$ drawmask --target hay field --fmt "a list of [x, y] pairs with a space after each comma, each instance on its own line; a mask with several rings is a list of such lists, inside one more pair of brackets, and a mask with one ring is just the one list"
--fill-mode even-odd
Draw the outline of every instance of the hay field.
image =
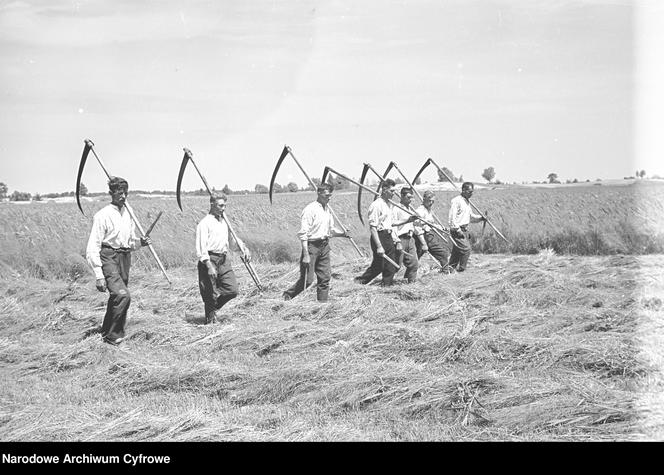
[[[257, 294], [240, 262], [234, 264], [241, 288], [239, 297], [224, 307], [231, 323], [204, 326], [193, 255], [193, 225], [205, 212], [205, 199], [187, 199], [181, 214], [172, 200], [134, 200], [132, 204], [145, 224], [159, 210], [166, 211], [153, 234], [157, 250], [167, 265], [174, 286], [168, 288], [145, 250], [139, 253], [130, 280], [132, 299], [126, 341], [118, 348], [101, 343], [98, 333], [108, 294], [98, 293], [81, 257], [91, 220], [80, 215], [73, 205], [37, 204], [22, 207], [0, 206], [4, 226], [0, 286], [0, 357], [1, 388], [0, 441], [150, 441], [365, 440], [388, 441], [459, 440], [660, 440], [664, 439], [662, 298], [664, 289], [664, 256], [657, 254], [562, 255], [545, 248], [530, 254], [474, 253], [468, 272], [445, 277], [424, 257], [418, 283], [385, 289], [375, 285], [362, 286], [352, 281], [369, 263], [356, 257], [348, 243], [333, 240], [332, 302], [320, 306], [312, 290], [286, 303], [279, 296], [296, 278], [295, 254], [298, 207], [313, 195], [276, 195], [273, 208], [264, 196], [232, 197], [230, 212], [236, 227], [257, 254], [256, 270], [266, 285], [265, 293]], [[608, 210], [599, 234], [605, 241], [626, 217], [618, 207], [630, 205], [654, 220], [662, 188], [646, 188], [652, 199], [646, 206], [631, 193], [603, 196], [592, 188], [571, 201], [559, 200], [550, 217], [537, 215], [538, 222], [558, 223], [572, 204], [586, 198], [585, 213], [594, 202]], [[551, 196], [525, 190], [480, 191], [473, 200], [479, 204], [499, 200], [551, 202]], [[354, 196], [339, 194], [334, 199], [338, 214], [347, 216], [361, 247], [367, 248], [366, 232], [354, 217]], [[505, 208], [492, 214], [508, 223], [516, 214]], [[512, 239], [534, 229], [501, 228]], [[88, 203], [89, 216], [104, 203]], [[439, 192], [439, 210], [449, 200]]]

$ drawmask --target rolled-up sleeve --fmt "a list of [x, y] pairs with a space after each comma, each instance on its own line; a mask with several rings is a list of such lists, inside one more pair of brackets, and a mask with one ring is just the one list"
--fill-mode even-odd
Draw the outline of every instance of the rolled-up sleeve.
[[204, 262], [209, 260], [208, 247], [207, 236], [208, 238], [208, 231], [207, 226], [204, 220], [197, 225], [196, 232], [196, 250], [199, 261]]
[[301, 225], [300, 229], [297, 234], [299, 239], [302, 241], [306, 241], [309, 239], [311, 228], [313, 224], [314, 216], [311, 212], [309, 207], [305, 207], [301, 214]]
[[104, 277], [102, 270], [102, 265], [100, 255], [101, 246], [104, 233], [104, 225], [103, 220], [99, 215], [95, 215], [86, 250], [86, 260], [92, 268], [96, 279], [103, 279]]

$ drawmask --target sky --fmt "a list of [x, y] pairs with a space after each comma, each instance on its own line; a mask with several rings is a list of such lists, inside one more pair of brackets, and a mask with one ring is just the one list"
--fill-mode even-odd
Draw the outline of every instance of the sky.
[[[392, 160], [411, 178], [428, 157], [466, 179], [480, 182], [483, 169], [493, 166], [498, 180], [509, 182], [544, 180], [552, 171], [563, 179], [623, 178], [641, 169], [664, 176], [662, 125], [664, 121], [664, 71], [661, 51], [664, 44], [664, 7], [657, 1], [584, 0], [342, 0], [90, 1], [0, 1], [0, 178], [12, 190], [46, 193], [73, 190], [85, 138], [90, 139], [109, 173], [125, 177], [133, 190], [174, 190], [184, 147], [188, 147], [211, 186], [252, 190], [257, 183], [267, 185], [283, 146], [288, 144], [308, 175], [319, 178], [325, 165], [357, 178], [365, 161], [382, 170]], [[105, 191], [106, 176], [94, 160], [88, 160], [82, 180], [91, 191]], [[306, 184], [306, 179], [291, 159], [283, 165], [276, 182]], [[183, 190], [203, 187], [193, 167], [184, 175]], [[422, 176], [425, 181], [435, 181], [433, 167]]]

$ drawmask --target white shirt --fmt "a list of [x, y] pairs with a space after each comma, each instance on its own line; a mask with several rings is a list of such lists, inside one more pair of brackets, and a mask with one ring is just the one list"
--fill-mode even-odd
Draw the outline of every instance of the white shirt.
[[[417, 231], [414, 226], [412, 222], [407, 223], [397, 227], [396, 223], [401, 223], [409, 219], [412, 215], [405, 211], [393, 205], [393, 215], [392, 220], [394, 224], [394, 230], [397, 236], [400, 236], [409, 232], [413, 235], [421, 234], [421, 232]], [[405, 208], [412, 210], [409, 206], [401, 205]]]
[[306, 206], [301, 213], [301, 227], [297, 235], [301, 241], [317, 240], [331, 237], [333, 229], [335, 229], [333, 217], [328, 207], [323, 208], [323, 205], [319, 201], [314, 201]]
[[208, 252], [212, 251], [218, 253], [228, 252], [229, 248], [229, 238], [228, 227], [225, 221], [221, 216], [219, 220], [213, 215], [208, 213], [198, 224], [196, 230], [196, 250], [198, 259], [202, 262], [206, 261], [210, 259]]
[[[420, 205], [415, 211], [420, 217], [429, 222], [434, 222], [434, 219], [432, 211], [428, 210], [424, 205]], [[419, 230], [419, 234], [426, 232], [430, 232], [432, 231], [430, 226], [422, 221], [419, 220], [415, 222], [415, 229]]]
[[136, 229], [129, 213], [127, 204], [120, 210], [117, 206], [110, 204], [100, 210], [94, 215], [92, 227], [86, 250], [86, 259], [94, 271], [96, 279], [100, 279], [104, 278], [100, 254], [102, 244], [115, 248], [128, 248], [133, 250], [137, 248], [140, 239], [136, 234]]
[[463, 196], [459, 195], [452, 199], [449, 214], [449, 224], [451, 229], [457, 229], [461, 226], [467, 225], [471, 222], [477, 222], [482, 220], [481, 216], [473, 213], [469, 203]]
[[375, 227], [379, 231], [387, 230], [391, 231], [392, 236], [395, 243], [398, 239], [398, 236], [394, 232], [392, 225], [392, 211], [393, 207], [392, 203], [387, 202], [381, 198], [376, 199], [378, 200], [373, 201], [368, 210], [369, 227]]

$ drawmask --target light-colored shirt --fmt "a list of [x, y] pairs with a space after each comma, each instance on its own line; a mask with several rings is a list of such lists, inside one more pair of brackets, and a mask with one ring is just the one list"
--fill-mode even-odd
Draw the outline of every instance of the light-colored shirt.
[[[435, 222], [432, 211], [428, 210], [424, 205], [420, 205], [415, 211], [420, 217], [429, 222]], [[417, 220], [414, 224], [416, 230], [419, 234], [432, 231], [431, 227], [427, 224], [420, 220]]]
[[335, 229], [333, 217], [328, 207], [323, 208], [323, 205], [317, 201], [308, 204], [303, 210], [301, 214], [301, 227], [297, 234], [301, 241], [317, 240], [331, 237]]
[[227, 223], [221, 216], [219, 220], [213, 215], [208, 213], [198, 224], [196, 230], [196, 250], [198, 259], [202, 262], [209, 260], [209, 252], [222, 253], [228, 252], [229, 248], [229, 235]]
[[[409, 232], [411, 235], [416, 235], [421, 234], [421, 231], [416, 230], [412, 222], [411, 222], [398, 226], [397, 223], [402, 223], [410, 218], [412, 215], [403, 210], [394, 206], [393, 209], [393, 216], [392, 220], [395, 233], [398, 237]], [[401, 205], [405, 208], [412, 210], [410, 206]]]
[[381, 198], [379, 198], [372, 202], [368, 210], [368, 219], [370, 227], [375, 227], [379, 231], [390, 230], [394, 241], [398, 240], [398, 237], [395, 233], [392, 224], [393, 205]]
[[127, 204], [121, 209], [111, 203], [97, 212], [93, 218], [93, 223], [86, 250], [86, 257], [87, 261], [92, 268], [96, 279], [100, 279], [104, 278], [100, 254], [102, 244], [115, 248], [128, 248], [133, 250], [137, 248], [140, 240], [136, 233], [136, 229], [127, 208]]
[[467, 225], [471, 222], [477, 222], [482, 220], [481, 216], [473, 212], [469, 203], [463, 196], [459, 195], [452, 199], [449, 214], [449, 224], [451, 229], [457, 229], [461, 226]]

